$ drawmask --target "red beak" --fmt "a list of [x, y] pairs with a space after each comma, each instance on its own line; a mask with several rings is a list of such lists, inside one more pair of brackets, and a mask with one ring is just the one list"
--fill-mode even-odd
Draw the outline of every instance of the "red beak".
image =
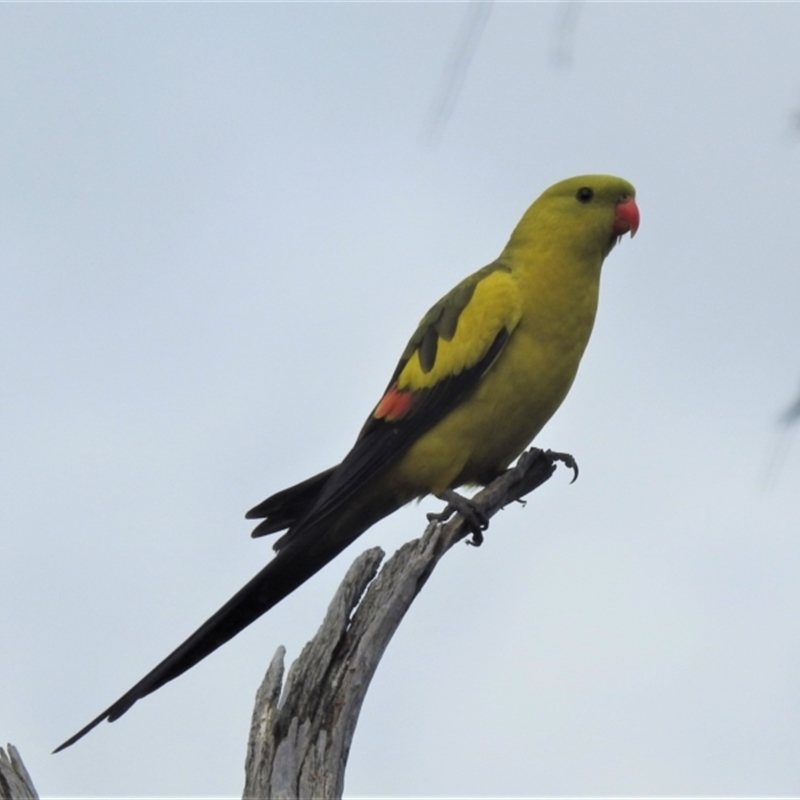
[[639, 227], [640, 217], [639, 210], [633, 198], [629, 198], [621, 201], [616, 205], [613, 227], [613, 233], [617, 236], [621, 236], [629, 231], [632, 238], [636, 233]]

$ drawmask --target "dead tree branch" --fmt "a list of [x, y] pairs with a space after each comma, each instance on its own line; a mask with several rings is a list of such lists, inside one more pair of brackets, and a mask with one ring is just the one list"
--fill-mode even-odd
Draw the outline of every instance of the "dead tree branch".
[[[278, 648], [256, 697], [246, 760], [244, 799], [341, 798], [346, 764], [360, 709], [373, 675], [384, 652], [409, 607], [430, 576], [442, 555], [471, 532], [468, 524], [458, 513], [448, 523], [431, 522], [422, 537], [404, 544], [377, 573], [384, 554], [380, 548], [369, 549], [357, 558], [337, 591], [320, 628], [292, 666], [283, 687], [285, 648]], [[577, 478], [577, 468], [571, 456], [535, 449], [524, 453], [519, 462], [472, 499], [487, 520], [505, 506], [525, 496], [551, 477], [559, 460], [574, 470]]]
[[[284, 686], [284, 647], [278, 648], [257, 693], [247, 751], [244, 799], [338, 798], [342, 796], [347, 759], [362, 703], [379, 661], [406, 612], [440, 560], [452, 546], [476, 530], [458, 513], [448, 523], [431, 522], [422, 537], [404, 544], [378, 572], [384, 553], [379, 547], [365, 551], [355, 560], [337, 591], [320, 628], [291, 667]], [[551, 477], [559, 460], [577, 473], [577, 466], [570, 455], [533, 449], [522, 455], [516, 465], [471, 499], [478, 509], [478, 516], [488, 520], [503, 507], [524, 497]], [[37, 793], [15, 746], [8, 744], [8, 753], [0, 747], [0, 800], [38, 800]]]

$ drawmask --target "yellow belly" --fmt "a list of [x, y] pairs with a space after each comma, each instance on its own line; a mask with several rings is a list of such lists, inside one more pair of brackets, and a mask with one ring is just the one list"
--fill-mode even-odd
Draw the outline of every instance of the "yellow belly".
[[572, 329], [573, 335], [566, 341], [541, 338], [540, 331], [528, 331], [523, 324], [517, 328], [502, 354], [470, 396], [415, 443], [392, 470], [391, 483], [409, 498], [430, 493], [439, 494], [446, 489], [466, 484], [485, 482], [504, 469], [525, 449], [563, 401], [573, 381], [591, 330], [593, 315], [587, 324]]

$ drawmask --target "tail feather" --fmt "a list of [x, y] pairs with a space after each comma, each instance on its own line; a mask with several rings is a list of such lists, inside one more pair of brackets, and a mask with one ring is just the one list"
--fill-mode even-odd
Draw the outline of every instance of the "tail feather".
[[[329, 538], [315, 547], [287, 547], [274, 557], [267, 565], [185, 641], [111, 706], [56, 749], [54, 753], [71, 746], [104, 720], [113, 721], [119, 718], [138, 701], [188, 670], [253, 622], [308, 579], [341, 552], [361, 531], [352, 531], [350, 536]], [[305, 541], [316, 532], [305, 531]]]
[[277, 532], [291, 527], [311, 508], [336, 468], [333, 467], [302, 482], [274, 494], [247, 512], [245, 519], [264, 519], [250, 534], [255, 538]]
[[248, 512], [246, 518], [267, 518], [254, 532], [254, 536], [289, 528], [276, 545], [278, 552], [267, 565], [185, 641], [119, 699], [54, 751], [58, 752], [72, 745], [105, 720], [114, 721], [128, 711], [136, 702], [182, 674], [236, 635], [301, 585], [334, 558], [370, 526], [412, 498], [399, 494], [385, 481], [361, 481], [357, 491], [351, 488], [341, 497], [341, 482], [347, 483], [347, 477], [331, 484], [331, 476], [342, 470], [340, 465], [272, 496]]

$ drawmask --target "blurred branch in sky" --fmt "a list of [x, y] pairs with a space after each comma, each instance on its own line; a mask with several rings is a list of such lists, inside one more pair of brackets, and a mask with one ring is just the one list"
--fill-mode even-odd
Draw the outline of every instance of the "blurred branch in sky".
[[796, 141], [798, 136], [800, 133], [800, 104], [795, 104], [789, 115], [790, 133]]
[[771, 488], [776, 483], [789, 451], [793, 432], [788, 430], [800, 419], [800, 393], [794, 401], [780, 416], [778, 420], [780, 427], [777, 431], [777, 435], [764, 469], [763, 481], [765, 488]]
[[781, 423], [787, 426], [794, 424], [800, 417], [800, 393], [797, 398], [791, 406], [782, 414], [780, 419]]
[[[430, 143], [437, 144], [454, 110], [471, 64], [490, 16], [493, 0], [470, 0], [459, 31], [444, 67], [437, 94], [429, 110], [425, 127], [426, 137]], [[550, 58], [553, 67], [566, 69], [572, 66], [574, 35], [583, 0], [561, 0], [557, 13]]]
[[431, 143], [437, 143], [454, 109], [466, 78], [468, 70], [488, 21], [492, 7], [492, 0], [471, 0], [467, 7], [461, 26], [444, 68], [437, 94], [430, 108], [426, 125], [427, 137]]
[[554, 67], [566, 69], [572, 65], [574, 36], [578, 18], [584, 0], [561, 0], [557, 13], [551, 56], [551, 62]]

